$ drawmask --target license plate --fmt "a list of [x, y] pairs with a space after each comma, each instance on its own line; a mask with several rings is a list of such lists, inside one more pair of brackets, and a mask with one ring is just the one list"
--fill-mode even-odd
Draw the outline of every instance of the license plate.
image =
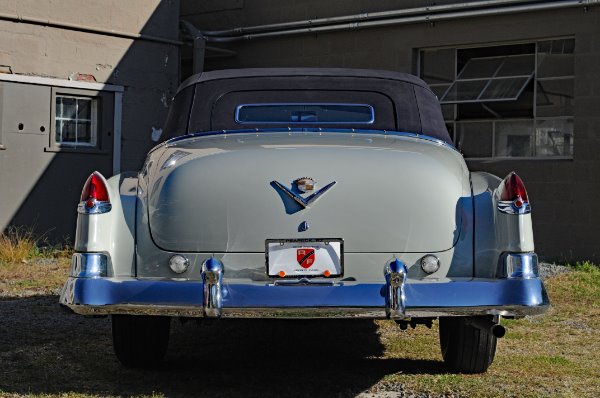
[[270, 277], [285, 278], [320, 277], [339, 277], [343, 275], [343, 239], [333, 238], [331, 239], [270, 239], [266, 240], [266, 259], [267, 273]]

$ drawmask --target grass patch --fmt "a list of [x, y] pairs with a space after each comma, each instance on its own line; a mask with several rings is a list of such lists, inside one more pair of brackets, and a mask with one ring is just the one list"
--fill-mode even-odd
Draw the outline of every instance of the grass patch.
[[68, 276], [70, 269], [70, 260], [66, 258], [62, 257], [60, 258], [50, 259], [40, 258], [28, 261], [27, 263], [20, 262], [16, 263], [4, 263], [0, 264], [0, 297], [18, 297], [39, 295], [56, 294], [59, 289], [63, 286]]
[[6, 232], [0, 235], [0, 297], [18, 297], [45, 294], [54, 294], [64, 284], [70, 268], [70, 257], [73, 251], [67, 246], [42, 246], [43, 239], [35, 236], [31, 230], [17, 227], [9, 227]]
[[6, 232], [0, 235], [0, 263], [11, 263], [22, 262], [40, 255], [41, 253], [38, 247], [38, 239], [35, 238], [32, 232], [24, 228], [10, 227]]
[[[496, 358], [486, 374], [478, 375], [464, 375], [447, 373], [437, 374], [394, 374], [385, 378], [386, 382], [405, 385], [408, 390], [430, 393], [435, 395], [454, 394], [472, 397], [501, 397], [508, 396], [531, 397], [549, 396], [570, 397], [597, 397], [600, 390], [600, 303], [600, 270], [597, 265], [587, 262], [572, 265], [573, 271], [550, 278], [545, 283], [551, 301], [552, 307], [545, 315], [516, 320], [503, 320], [502, 324], [508, 329], [506, 337], [499, 340]], [[382, 340], [387, 348], [386, 357], [433, 359], [440, 360], [437, 325], [431, 330], [420, 329], [403, 332], [392, 330], [387, 321], [381, 321]]]
[[0, 264], [26, 263], [31, 260], [42, 258], [66, 258], [71, 257], [73, 250], [68, 244], [58, 245], [49, 245], [43, 236], [37, 236], [30, 228], [11, 226], [4, 233], [0, 234]]
[[[319, 375], [332, 373], [332, 377], [315, 378], [310, 382], [333, 391], [329, 385], [341, 377], [339, 392], [352, 385], [378, 393], [387, 391], [437, 396], [503, 397], [597, 397], [600, 387], [600, 269], [590, 262], [571, 265], [573, 271], [548, 278], [545, 283], [552, 306], [545, 315], [516, 320], [502, 320], [508, 335], [499, 341], [496, 358], [487, 373], [478, 376], [448, 373], [441, 363], [437, 321], [430, 330], [422, 326], [402, 332], [392, 321], [377, 321], [362, 330], [348, 324], [348, 329], [334, 329], [335, 339], [326, 333], [325, 346], [292, 352], [290, 361], [276, 362], [281, 357], [253, 347], [291, 332], [275, 322], [255, 324], [263, 331], [255, 335], [242, 321], [226, 320], [204, 325], [186, 335], [173, 335], [169, 366], [159, 372], [123, 370], [116, 362], [110, 348], [108, 327], [90, 340], [98, 340], [95, 350], [89, 348], [91, 328], [78, 340], [68, 336], [68, 344], [56, 341], [69, 333], [63, 330], [55, 336], [46, 335], [65, 322], [78, 322], [64, 329], [75, 333], [93, 321], [71, 315], [56, 320], [57, 315], [47, 316], [47, 324], [23, 323], [20, 330], [27, 330], [26, 325], [30, 326], [29, 338], [37, 344], [46, 339], [33, 354], [29, 354], [30, 347], [5, 355], [5, 371], [14, 372], [0, 379], [0, 396], [22, 397], [12, 392], [36, 382], [31, 369], [39, 369], [38, 376], [45, 374], [47, 368], [59, 369], [62, 379], [48, 378], [55, 391], [66, 391], [55, 395], [34, 393], [31, 397], [79, 397], [123, 395], [147, 390], [149, 383], [157, 382], [154, 396], [186, 395], [197, 396], [206, 387], [207, 395], [242, 395], [249, 388], [258, 388], [268, 396], [277, 396], [271, 377], [262, 380], [260, 375], [273, 373], [276, 379], [291, 380], [297, 375], [294, 360], [303, 361]], [[70, 267], [68, 258], [42, 258], [0, 265], [0, 294], [6, 296], [20, 296], [55, 293], [65, 282]], [[217, 352], [215, 373], [203, 379], [196, 376], [205, 369], [197, 365], [211, 355], [205, 352], [213, 347], [225, 347], [233, 345], [233, 352], [242, 351], [241, 356], [220, 348]], [[38, 303], [39, 297], [27, 309], [31, 319], [43, 319], [55, 301], [45, 306]], [[362, 334], [373, 336], [375, 331], [378, 335], [377, 344], [381, 349], [368, 348], [368, 340]], [[86, 379], [90, 383], [80, 394], [78, 387], [64, 383]], [[57, 360], [72, 343], [74, 352], [63, 362]], [[126, 383], [117, 389], [107, 387], [111, 380]], [[225, 337], [213, 336], [209, 330], [219, 327]], [[318, 333], [301, 334], [303, 338], [319, 339]], [[22, 339], [20, 335], [5, 347], [12, 347]], [[364, 354], [347, 354], [361, 351], [360, 341], [365, 342]], [[235, 380], [225, 388], [220, 381]], [[348, 394], [336, 394], [342, 396], [354, 396], [355, 390], [349, 390]], [[33, 356], [29, 365], [21, 356]], [[174, 393], [172, 385], [185, 386]], [[24, 312], [15, 310], [15, 320]], [[128, 372], [122, 379], [118, 379], [121, 372]], [[327, 343], [340, 342], [338, 347]], [[182, 340], [186, 336], [194, 342]], [[317, 361], [310, 360], [316, 354]]]

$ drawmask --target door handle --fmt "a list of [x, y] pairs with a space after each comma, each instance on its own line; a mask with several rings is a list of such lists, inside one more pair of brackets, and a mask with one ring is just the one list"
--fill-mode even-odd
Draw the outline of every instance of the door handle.
[[6, 150], [7, 149], [4, 145], [0, 144], [0, 150]]

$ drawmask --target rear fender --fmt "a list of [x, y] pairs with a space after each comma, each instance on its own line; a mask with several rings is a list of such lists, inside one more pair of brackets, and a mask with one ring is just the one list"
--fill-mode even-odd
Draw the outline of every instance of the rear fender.
[[134, 275], [135, 267], [135, 216], [137, 185], [137, 173], [123, 173], [114, 176], [107, 180], [107, 187], [112, 208], [107, 213], [99, 214], [78, 214], [74, 251], [79, 252], [91, 252], [108, 254], [110, 259], [107, 270], [108, 276], [127, 276]]
[[498, 210], [499, 189], [502, 179], [486, 172], [472, 172], [471, 177], [473, 190], [475, 227], [475, 277], [488, 278], [496, 277], [498, 262], [502, 253], [509, 252], [521, 253], [534, 251], [534, 245], [531, 214], [505, 214]]

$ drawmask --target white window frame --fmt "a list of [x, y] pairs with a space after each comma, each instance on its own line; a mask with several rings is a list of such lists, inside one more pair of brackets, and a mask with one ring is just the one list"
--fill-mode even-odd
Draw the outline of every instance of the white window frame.
[[[98, 148], [98, 100], [96, 97], [57, 93], [53, 100], [55, 104], [53, 117], [54, 121], [53, 126], [55, 130], [52, 138], [57, 146], [62, 147], [69, 147], [73, 148], [82, 147]], [[58, 108], [56, 102], [58, 98], [71, 98], [77, 100], [85, 100], [91, 102], [90, 119], [78, 119], [78, 101], [76, 101], [76, 106], [75, 119], [61, 117], [57, 116], [58, 112]], [[60, 142], [56, 140], [56, 135], [59, 133], [56, 129], [56, 121], [64, 121], [62, 120], [75, 121], [76, 131], [75, 136], [76, 142], [62, 141], [62, 128], [60, 132], [61, 136], [61, 140]], [[90, 142], [78, 142], [77, 126], [79, 121], [90, 122]]]

